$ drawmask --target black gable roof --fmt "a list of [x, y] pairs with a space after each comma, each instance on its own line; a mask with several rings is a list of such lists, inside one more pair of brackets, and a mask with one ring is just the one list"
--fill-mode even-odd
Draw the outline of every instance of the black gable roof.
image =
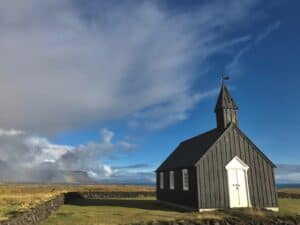
[[190, 167], [195, 165], [196, 163], [205, 153], [218, 139], [224, 132], [226, 130], [214, 129], [209, 131], [182, 142], [179, 145], [169, 156], [159, 167], [156, 171], [170, 170], [177, 168]]

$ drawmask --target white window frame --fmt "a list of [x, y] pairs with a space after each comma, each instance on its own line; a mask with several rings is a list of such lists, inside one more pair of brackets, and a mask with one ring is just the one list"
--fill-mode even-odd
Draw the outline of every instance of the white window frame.
[[189, 178], [188, 169], [183, 169], [182, 172], [182, 177], [183, 189], [184, 191], [188, 191], [189, 189]]
[[164, 173], [162, 172], [160, 172], [160, 189], [164, 189]]
[[170, 189], [173, 190], [175, 189], [174, 180], [174, 171], [170, 171], [169, 173], [170, 185]]

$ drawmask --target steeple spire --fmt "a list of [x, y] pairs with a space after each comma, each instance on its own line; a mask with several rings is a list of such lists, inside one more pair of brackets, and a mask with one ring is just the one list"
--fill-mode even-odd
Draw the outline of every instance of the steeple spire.
[[217, 127], [220, 129], [224, 129], [226, 128], [232, 123], [238, 126], [238, 122], [237, 113], [238, 108], [234, 100], [231, 96], [224, 82], [225, 78], [229, 79], [230, 78], [222, 76], [223, 80], [220, 92], [215, 109], [216, 116], [217, 122]]

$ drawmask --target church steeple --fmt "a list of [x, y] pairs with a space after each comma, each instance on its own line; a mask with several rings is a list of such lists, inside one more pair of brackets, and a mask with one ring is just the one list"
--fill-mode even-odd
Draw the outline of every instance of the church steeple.
[[223, 81], [222, 85], [215, 109], [216, 116], [217, 122], [217, 127], [220, 129], [224, 129], [226, 128], [232, 123], [238, 126], [238, 121], [237, 112], [238, 108], [235, 102], [231, 96], [228, 90]]

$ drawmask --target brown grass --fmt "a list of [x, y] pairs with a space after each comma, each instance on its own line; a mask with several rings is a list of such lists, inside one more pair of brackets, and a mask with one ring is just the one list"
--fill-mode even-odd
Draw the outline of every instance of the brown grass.
[[2, 184], [0, 187], [0, 221], [9, 219], [9, 218], [14, 216], [18, 213], [29, 209], [34, 207], [42, 202], [49, 200], [62, 193], [73, 191], [103, 191], [108, 192], [115, 191], [119, 192], [140, 191], [150, 192], [155, 191], [153, 187], [144, 186], [122, 185], [52, 185], [30, 184]]

